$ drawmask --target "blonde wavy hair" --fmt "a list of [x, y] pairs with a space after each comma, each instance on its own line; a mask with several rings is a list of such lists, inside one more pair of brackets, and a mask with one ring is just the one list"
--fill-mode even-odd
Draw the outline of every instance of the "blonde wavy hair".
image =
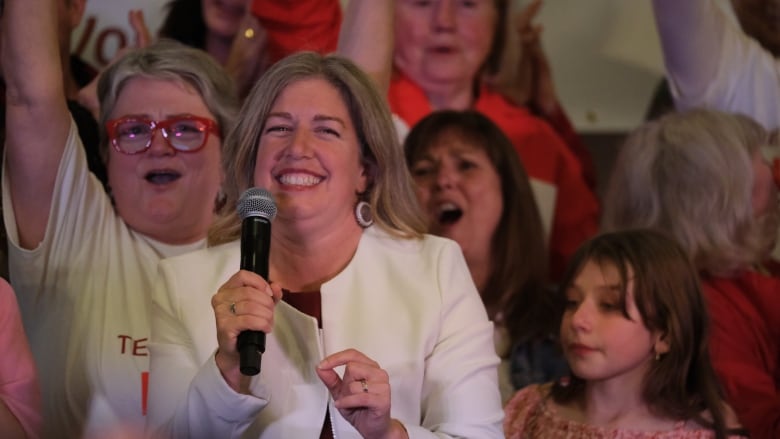
[[252, 186], [260, 137], [274, 102], [288, 85], [308, 78], [322, 78], [334, 86], [340, 93], [347, 107], [358, 137], [361, 161], [369, 177], [366, 192], [356, 195], [370, 204], [374, 224], [394, 236], [405, 238], [421, 238], [427, 225], [413, 190], [413, 185], [386, 101], [379, 93], [371, 79], [348, 59], [335, 55], [320, 55], [313, 52], [299, 52], [279, 61], [260, 78], [244, 103], [234, 130], [226, 138], [222, 156], [225, 181], [223, 188], [226, 196], [226, 204], [219, 211], [208, 236], [209, 245], [216, 245], [240, 238], [240, 221], [235, 208], [241, 193]]

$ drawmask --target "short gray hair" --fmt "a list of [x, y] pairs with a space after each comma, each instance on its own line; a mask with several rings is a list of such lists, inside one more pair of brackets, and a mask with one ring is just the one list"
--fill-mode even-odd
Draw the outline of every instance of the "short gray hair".
[[206, 106], [216, 119], [223, 139], [232, 128], [239, 104], [234, 83], [221, 66], [209, 55], [204, 51], [186, 46], [172, 40], [162, 39], [147, 47], [130, 51], [106, 69], [101, 76], [98, 83], [98, 96], [100, 103], [100, 123], [101, 153], [105, 162], [107, 155], [108, 140], [105, 125], [117, 102], [117, 98], [128, 81], [137, 77], [176, 81], [194, 87], [202, 98]]
[[[629, 228], [646, 227], [661, 229], [675, 237], [685, 249], [700, 270], [717, 275], [726, 275], [764, 259], [777, 229], [767, 230], [772, 221], [754, 217], [752, 198], [754, 179], [752, 155], [770, 141], [768, 132], [759, 124], [746, 116], [698, 109], [686, 112], [668, 114], [655, 121], [646, 123], [633, 132], [622, 147], [605, 194], [602, 226], [607, 231]], [[776, 208], [767, 215], [777, 215]]]

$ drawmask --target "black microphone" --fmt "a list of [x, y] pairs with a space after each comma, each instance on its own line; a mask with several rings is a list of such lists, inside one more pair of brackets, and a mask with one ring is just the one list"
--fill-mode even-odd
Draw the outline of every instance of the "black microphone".
[[[237, 204], [238, 213], [242, 221], [241, 232], [241, 247], [240, 268], [258, 274], [268, 280], [271, 222], [276, 215], [277, 209], [270, 192], [261, 188], [250, 188], [242, 194]], [[252, 376], [260, 373], [261, 356], [265, 351], [266, 334], [260, 331], [246, 330], [240, 333], [237, 340], [237, 349], [240, 354], [240, 372], [244, 375]]]

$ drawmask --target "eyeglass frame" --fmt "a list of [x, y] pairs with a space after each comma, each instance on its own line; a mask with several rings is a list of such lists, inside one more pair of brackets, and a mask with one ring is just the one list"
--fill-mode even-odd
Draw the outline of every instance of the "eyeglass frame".
[[[215, 120], [205, 117], [190, 115], [186, 115], [158, 121], [145, 117], [129, 116], [108, 120], [105, 125], [109, 141], [115, 150], [120, 153], [127, 155], [134, 155], [143, 153], [150, 149], [154, 136], [158, 129], [162, 132], [163, 137], [168, 145], [177, 152], [192, 153], [199, 151], [207, 144], [209, 132], [221, 137], [221, 131], [218, 124]], [[203, 142], [198, 148], [192, 149], [179, 149], [172, 143], [168, 137], [168, 129], [171, 124], [187, 120], [196, 121], [205, 125], [204, 136]], [[144, 147], [134, 152], [128, 152], [123, 150], [119, 147], [116, 130], [119, 124], [134, 121], [141, 122], [151, 127], [151, 133], [149, 139]]]

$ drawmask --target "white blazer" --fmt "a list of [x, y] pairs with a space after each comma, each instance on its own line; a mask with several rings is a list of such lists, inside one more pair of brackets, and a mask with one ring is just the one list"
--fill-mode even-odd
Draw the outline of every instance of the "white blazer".
[[318, 329], [316, 320], [281, 302], [276, 306], [273, 331], [268, 336], [260, 374], [251, 380], [251, 395], [236, 394], [222, 378], [213, 358], [217, 345], [214, 313], [209, 303], [213, 294], [239, 268], [240, 248], [236, 242], [165, 260], [160, 265], [160, 277], [153, 300], [148, 426], [177, 438], [318, 438], [328, 406], [336, 439], [362, 437], [334, 408], [328, 392], [315, 373], [315, 366], [327, 355], [353, 347], [378, 362], [389, 373], [391, 389], [391, 416], [402, 422], [412, 438], [434, 437], [503, 438], [502, 425], [503, 415], [497, 381], [498, 358], [493, 348], [493, 329], [457, 243], [430, 235], [421, 240], [395, 239], [374, 226], [365, 230], [352, 260], [342, 272], [321, 286], [323, 330]]

